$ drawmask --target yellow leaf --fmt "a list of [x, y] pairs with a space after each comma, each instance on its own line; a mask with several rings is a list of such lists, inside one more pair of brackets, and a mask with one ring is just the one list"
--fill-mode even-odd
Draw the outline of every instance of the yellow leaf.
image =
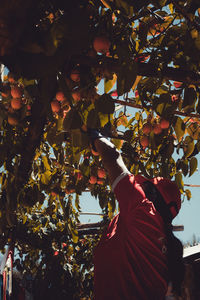
[[143, 76], [137, 76], [135, 81], [132, 87], [133, 92], [134, 91], [142, 77]]
[[38, 225], [38, 226], [33, 228], [33, 232], [38, 232], [40, 229], [40, 225]]
[[192, 141], [184, 146], [184, 149], [183, 147], [185, 157], [189, 157], [193, 152], [195, 147], [193, 139]]
[[21, 78], [17, 81], [25, 87], [30, 85], [34, 85], [35, 84], [35, 80], [28, 80], [25, 78]]
[[44, 166], [46, 170], [50, 170], [50, 166], [48, 160], [46, 156], [43, 156], [42, 159]]
[[110, 115], [101, 113], [99, 112], [98, 114], [101, 126], [102, 127], [106, 126], [104, 125], [107, 124], [112, 118], [113, 120], [113, 114]]
[[107, 93], [110, 91], [116, 82], [117, 78], [116, 74], [113, 74], [113, 79], [109, 80], [106, 80], [105, 78], [104, 85], [104, 92]]
[[41, 182], [46, 185], [48, 185], [49, 182], [51, 178], [52, 173], [48, 170], [49, 171], [47, 171], [41, 175]]
[[197, 157], [192, 157], [190, 161], [190, 171], [189, 176], [193, 175], [193, 173], [197, 170], [198, 162], [196, 158]]
[[180, 117], [177, 117], [177, 119], [174, 127], [177, 138], [179, 142], [180, 142], [185, 133], [185, 125], [183, 121]]
[[27, 216], [25, 214], [23, 217], [23, 224], [25, 224], [27, 220]]
[[118, 150], [120, 150], [123, 144], [123, 140], [117, 139], [112, 139], [112, 142]]
[[182, 175], [179, 171], [175, 176], [175, 181], [179, 188], [181, 192], [183, 192], [184, 182], [183, 184]]
[[171, 14], [173, 14], [173, 4], [171, 3], [168, 5], [170, 10]]
[[79, 239], [78, 235], [78, 231], [76, 230], [71, 230], [72, 238], [74, 243], [77, 243]]

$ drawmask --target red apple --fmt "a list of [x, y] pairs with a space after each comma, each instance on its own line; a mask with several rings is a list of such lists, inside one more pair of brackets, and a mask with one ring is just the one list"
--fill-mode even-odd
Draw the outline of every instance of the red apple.
[[149, 138], [146, 136], [142, 136], [140, 139], [140, 143], [143, 148], [146, 148], [149, 144]]
[[100, 53], [105, 54], [110, 51], [109, 50], [111, 44], [108, 38], [104, 36], [98, 36], [94, 39], [93, 43], [93, 47], [95, 50], [95, 51]]
[[56, 113], [60, 113], [59, 112], [61, 108], [59, 101], [55, 100], [54, 99], [51, 103], [51, 106], [52, 112]]
[[99, 178], [105, 178], [106, 177], [106, 173], [104, 169], [99, 168], [97, 171], [97, 174]]
[[90, 184], [96, 184], [97, 182], [97, 178], [95, 176], [91, 175], [89, 181]]
[[165, 129], [169, 128], [170, 123], [169, 122], [169, 121], [165, 119], [161, 119], [160, 124], [161, 129]]

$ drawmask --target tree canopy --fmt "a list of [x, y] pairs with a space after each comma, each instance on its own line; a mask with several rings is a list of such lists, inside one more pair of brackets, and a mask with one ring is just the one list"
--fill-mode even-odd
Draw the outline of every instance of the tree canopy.
[[[177, 1], [171, 0], [150, 1], [146, 0], [75, 0], [71, 1], [57, 0], [15, 0], [8, 1], [2, 0], [0, 16], [0, 62], [9, 72], [1, 76], [0, 89], [0, 162], [1, 166], [0, 181], [1, 187], [0, 206], [0, 247], [3, 252], [6, 244], [11, 243], [15, 248], [19, 256], [15, 263], [19, 270], [32, 274], [36, 281], [44, 281], [44, 287], [38, 291], [37, 299], [45, 295], [74, 299], [89, 299], [92, 295], [93, 268], [92, 261], [92, 252], [100, 234], [90, 234], [80, 230], [79, 218], [81, 195], [86, 192], [97, 198], [106, 218], [112, 218], [116, 208], [116, 203], [99, 155], [92, 150], [86, 132], [88, 128], [96, 128], [109, 133], [112, 141], [121, 152], [127, 166], [133, 174], [142, 174], [147, 177], [162, 176], [176, 181], [184, 198], [191, 199], [191, 191], [184, 188], [184, 177], [193, 175], [197, 169], [198, 163], [196, 156], [200, 150], [200, 72], [200, 9], [198, 0]], [[129, 113], [128, 107], [134, 108], [134, 113]]]

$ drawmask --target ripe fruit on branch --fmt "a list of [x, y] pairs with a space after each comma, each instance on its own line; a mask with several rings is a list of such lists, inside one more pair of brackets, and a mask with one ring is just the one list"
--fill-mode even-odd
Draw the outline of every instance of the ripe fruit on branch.
[[11, 88], [11, 96], [14, 98], [21, 98], [23, 93], [21, 88], [17, 86], [15, 86]]
[[58, 100], [60, 102], [64, 101], [65, 99], [64, 93], [62, 91], [58, 91], [56, 94], [56, 100]]
[[55, 100], [54, 99], [51, 103], [51, 106], [52, 112], [56, 113], [60, 113], [59, 112], [61, 108], [59, 101]]
[[89, 181], [90, 184], [96, 184], [97, 182], [97, 178], [95, 176], [91, 175]]
[[92, 154], [95, 156], [99, 156], [99, 153], [95, 151], [92, 149], [91, 150]]
[[21, 98], [13, 98], [11, 101], [11, 107], [16, 110], [20, 109], [22, 106], [22, 102]]
[[169, 121], [165, 119], [161, 119], [160, 124], [161, 129], [165, 129], [169, 128], [170, 123], [169, 122]]
[[152, 126], [151, 123], [146, 123], [144, 124], [142, 130], [143, 128], [143, 133], [148, 135], [151, 131], [152, 130]]
[[97, 174], [99, 178], [105, 178], [106, 177], [106, 173], [104, 169], [99, 168], [97, 171]]
[[8, 123], [13, 126], [19, 125], [17, 124], [19, 123], [17, 117], [13, 116], [14, 115], [9, 115], [8, 118]]
[[108, 38], [104, 36], [99, 36], [95, 37], [95, 38], [93, 42], [93, 47], [96, 51], [97, 52], [104, 54], [105, 54], [110, 51], [109, 50], [111, 44]]
[[156, 124], [153, 126], [153, 130], [154, 134], [160, 134], [162, 132], [162, 128], [161, 128], [160, 124]]
[[149, 138], [146, 136], [142, 136], [140, 139], [140, 143], [143, 148], [146, 148], [149, 144]]
[[97, 182], [97, 184], [101, 185], [105, 184], [104, 183], [103, 179], [98, 179]]
[[14, 77], [14, 74], [10, 72], [8, 74], [8, 82], [13, 83], [17, 82], [16, 81]]
[[79, 91], [74, 91], [76, 92], [72, 92], [72, 97], [75, 102], [77, 102], [81, 100], [81, 95]]
[[70, 75], [71, 80], [75, 82], [80, 82], [80, 71], [76, 69], [72, 70], [72, 71]]

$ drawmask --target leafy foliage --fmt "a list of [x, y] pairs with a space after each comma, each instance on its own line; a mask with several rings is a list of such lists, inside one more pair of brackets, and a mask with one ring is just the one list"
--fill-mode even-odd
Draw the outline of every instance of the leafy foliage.
[[[130, 171], [135, 174], [140, 173], [148, 177], [162, 176], [174, 179], [178, 185], [182, 194], [190, 201], [191, 191], [184, 188], [184, 177], [193, 175], [198, 167], [197, 155], [200, 150], [199, 91], [200, 43], [200, 19], [197, 1], [165, 1], [131, 1], [127, 0], [103, 1], [76, 0], [72, 2], [50, 0], [36, 1], [33, 6], [28, 0], [21, 10], [23, 0], [15, 2], [15, 11], [11, 10], [5, 0], [2, 4], [2, 10], [7, 18], [15, 20], [10, 24], [5, 17], [0, 20], [0, 30], [5, 29], [0, 39], [0, 62], [9, 69], [9, 74], [3, 77], [0, 86], [0, 156], [1, 174], [0, 247], [3, 251], [6, 244], [12, 241], [20, 258], [15, 265], [24, 273], [31, 273], [35, 280], [51, 283], [53, 288], [49, 290], [47, 284], [37, 299], [48, 292], [52, 295], [58, 290], [64, 292], [59, 295], [60, 299], [67, 297], [71, 299], [88, 299], [92, 297], [92, 252], [99, 236], [85, 234], [81, 235], [78, 229], [81, 195], [86, 191], [99, 200], [100, 206], [105, 214], [112, 218], [116, 208], [114, 195], [110, 190], [108, 178], [97, 178], [98, 170], [103, 168], [101, 158], [92, 151], [85, 131], [89, 128], [110, 128], [113, 142], [121, 152]], [[127, 113], [127, 106], [136, 108], [131, 115]], [[53, 283], [53, 273], [58, 273], [58, 280]], [[104, 85], [104, 93], [98, 90], [98, 84]], [[117, 104], [124, 105], [124, 110], [120, 110]], [[14, 17], [19, 10], [19, 21]]]

